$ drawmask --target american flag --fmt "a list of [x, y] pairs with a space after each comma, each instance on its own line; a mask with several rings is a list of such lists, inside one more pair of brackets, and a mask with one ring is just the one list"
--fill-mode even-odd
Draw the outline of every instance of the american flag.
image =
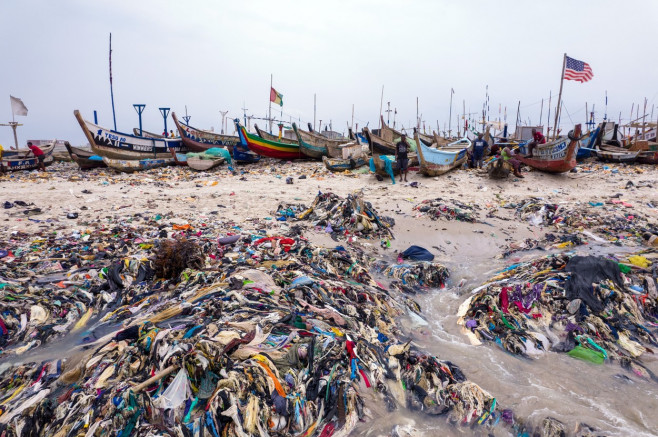
[[593, 78], [593, 73], [591, 67], [586, 63], [566, 56], [566, 67], [564, 73], [564, 79], [570, 80], [574, 80], [578, 81], [582, 83], [588, 81]]

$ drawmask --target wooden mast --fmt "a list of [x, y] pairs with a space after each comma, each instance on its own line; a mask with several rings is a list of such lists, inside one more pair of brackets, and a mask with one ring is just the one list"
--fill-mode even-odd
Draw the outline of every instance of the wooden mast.
[[556, 109], [554, 128], [554, 132], [553, 139], [557, 138], [557, 129], [560, 111], [562, 91], [563, 91], [564, 75], [566, 64], [566, 53], [564, 53], [562, 70], [561, 71], [561, 75], [560, 88], [558, 97], [558, 101]]

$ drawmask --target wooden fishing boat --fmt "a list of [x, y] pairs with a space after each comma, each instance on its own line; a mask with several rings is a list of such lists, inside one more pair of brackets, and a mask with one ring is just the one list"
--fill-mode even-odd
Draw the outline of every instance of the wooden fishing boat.
[[190, 168], [194, 170], [201, 171], [207, 171], [219, 166], [225, 162], [225, 158], [221, 157], [210, 159], [203, 159], [199, 157], [187, 157], [187, 163]]
[[242, 145], [249, 149], [249, 150], [262, 156], [288, 160], [298, 159], [306, 157], [301, 152], [299, 148], [299, 144], [290, 144], [267, 140], [256, 135], [248, 133], [244, 127], [239, 123], [239, 119], [235, 119], [234, 122], [238, 132]]
[[595, 130], [591, 131], [582, 138], [576, 156], [577, 160], [584, 159], [590, 157], [596, 146], [600, 141], [601, 132], [602, 132], [600, 125]]
[[641, 151], [631, 151], [627, 149], [620, 147], [604, 144], [602, 144], [599, 150], [596, 151], [597, 158], [601, 161], [605, 162], [624, 163], [631, 163], [635, 162], [639, 155]]
[[[312, 125], [308, 122], [308, 131], [299, 130], [299, 134], [306, 145], [302, 147], [302, 152], [306, 154], [308, 150], [311, 154], [315, 154], [318, 160], [323, 156], [327, 156], [331, 158], [342, 158], [342, 152], [340, 148], [343, 145], [351, 142], [351, 139], [339, 138], [329, 138], [321, 134], [316, 132], [312, 129]], [[319, 151], [323, 152], [326, 148], [326, 154], [317, 156]]]
[[259, 161], [260, 156], [246, 149], [242, 145], [238, 136], [220, 134], [199, 129], [193, 127], [182, 123], [177, 119], [176, 114], [172, 112], [172, 118], [176, 125], [183, 144], [189, 151], [201, 153], [209, 149], [217, 147], [227, 149], [231, 155], [234, 161], [242, 163], [253, 163]]
[[280, 139], [278, 135], [271, 134], [266, 131], [260, 129], [256, 123], [254, 126], [258, 136], [265, 140], [272, 141], [280, 143], [297, 145], [299, 144], [297, 140], [286, 138], [282, 136]]
[[352, 170], [366, 165], [366, 156], [361, 156], [349, 159], [329, 158], [323, 155], [322, 159], [325, 166], [328, 170], [336, 172], [341, 172], [347, 170]]
[[[373, 155], [388, 155], [395, 156], [396, 151], [396, 147], [394, 143], [385, 140], [374, 134], [366, 127], [362, 130], [368, 142], [371, 154]], [[409, 167], [417, 166], [419, 164], [417, 153], [408, 153], [409, 163]], [[410, 145], [410, 149], [415, 152], [417, 148], [414, 140], [406, 138]]]
[[162, 139], [141, 137], [118, 132], [106, 129], [83, 119], [79, 111], [75, 109], [74, 114], [91, 146], [92, 151], [98, 155], [112, 159], [121, 160], [168, 159], [171, 157], [169, 149], [173, 149], [178, 152], [182, 152], [186, 151], [180, 139]]
[[467, 138], [450, 144], [440, 148], [431, 148], [425, 145], [416, 133], [416, 141], [418, 145], [418, 155], [420, 166], [420, 172], [427, 176], [434, 177], [445, 173], [463, 164], [467, 159], [467, 150], [472, 144]]
[[296, 136], [297, 136], [301, 152], [308, 157], [315, 159], [321, 159], [329, 156], [328, 148], [326, 142], [316, 141], [313, 143], [307, 141], [302, 137], [301, 132], [297, 127], [296, 123], [293, 123], [292, 126]]
[[146, 131], [142, 129], [141, 134], [140, 133], [140, 129], [138, 128], [133, 128], [133, 134], [138, 137], [151, 138], [158, 139], [162, 139], [166, 138], [163, 135], [154, 133], [152, 132]]
[[640, 151], [637, 157], [636, 162], [644, 164], [654, 164], [652, 165], [658, 164], [658, 151], [653, 151], [649, 150], [649, 151]]
[[107, 167], [107, 165], [103, 162], [102, 157], [95, 154], [91, 151], [71, 146], [69, 142], [65, 142], [65, 146], [71, 159], [78, 165], [80, 169], [84, 170], [96, 168]]
[[[39, 168], [39, 162], [38, 160], [29, 149], [7, 151], [10, 153], [3, 153], [3, 159], [2, 164], [6, 172], [7, 171], [31, 170]], [[44, 165], [47, 166], [51, 165], [55, 161], [52, 155], [55, 147], [55, 141], [45, 146], [39, 146], [44, 153]]]
[[561, 173], [569, 171], [577, 166], [576, 156], [581, 130], [581, 125], [577, 124], [573, 131], [569, 133], [568, 137], [561, 137], [545, 144], [537, 145], [533, 152], [534, 157], [529, 157], [518, 154], [514, 157], [524, 164], [541, 171], [552, 173]]
[[103, 160], [107, 166], [115, 170], [128, 173], [156, 168], [174, 164], [173, 158], [159, 159], [140, 159], [126, 160], [103, 157]]
[[389, 141], [385, 140], [379, 136], [373, 133], [366, 127], [362, 129], [368, 143], [371, 154], [395, 155], [395, 144]]

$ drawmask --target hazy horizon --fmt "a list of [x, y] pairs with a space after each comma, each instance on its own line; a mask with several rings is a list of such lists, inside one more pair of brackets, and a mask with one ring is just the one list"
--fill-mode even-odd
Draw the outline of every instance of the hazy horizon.
[[[64, 139], [79, 145], [87, 142], [72, 112], [78, 108], [89, 121], [97, 109], [100, 125], [112, 129], [108, 63], [108, 37], [112, 33], [114, 93], [118, 131], [129, 132], [139, 124], [132, 103], [145, 103], [144, 130], [161, 132], [164, 126], [158, 108], [165, 106], [182, 116], [187, 108], [192, 126], [220, 131], [221, 111], [229, 111], [226, 118], [243, 117], [243, 106], [249, 115], [262, 118], [267, 115], [271, 73], [274, 88], [283, 94], [283, 107], [273, 106], [273, 116], [313, 123], [313, 96], [317, 93], [317, 122], [332, 123], [334, 130], [345, 131], [354, 111], [355, 125], [377, 127], [382, 86], [385, 111], [388, 101], [397, 111], [397, 127], [415, 125], [417, 97], [421, 117], [428, 129], [447, 126], [451, 88], [454, 88], [452, 131], [463, 109], [480, 117], [488, 86], [490, 120], [506, 117], [513, 130], [519, 100], [522, 123], [546, 124], [549, 94], [553, 96], [551, 112], [553, 116], [564, 53], [591, 65], [595, 77], [588, 83], [564, 81], [562, 130], [586, 121], [585, 104], [595, 105], [597, 123], [606, 113], [604, 94], [608, 93], [607, 117], [628, 122], [632, 104], [642, 106], [647, 97], [647, 113], [655, 122], [658, 86], [655, 81], [656, 56], [645, 48], [658, 15], [658, 2], [644, 1], [615, 2], [604, 0], [538, 2], [469, 0], [457, 2], [429, 1], [400, 2], [367, 0], [334, 2], [325, 4], [296, 1], [269, 2], [261, 0], [246, 3], [199, 1], [180, 3], [148, 0], [143, 2], [66, 0], [59, 2], [36, 1], [4, 2], [0, 7], [1, 46], [4, 57], [0, 85], [0, 124], [12, 120], [9, 94], [21, 98], [29, 110], [28, 117], [19, 117], [19, 144], [24, 145], [27, 139]], [[14, 146], [11, 128], [0, 127], [0, 145]], [[169, 117], [168, 129], [175, 128]]]

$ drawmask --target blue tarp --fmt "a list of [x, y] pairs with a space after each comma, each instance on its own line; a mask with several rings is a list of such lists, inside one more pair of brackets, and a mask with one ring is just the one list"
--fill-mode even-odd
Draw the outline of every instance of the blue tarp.
[[[381, 155], [380, 158], [384, 163], [386, 172], [388, 173], [391, 178], [393, 184], [396, 184], [395, 179], [393, 171], [392, 165], [394, 161], [388, 156], [384, 155]], [[376, 169], [373, 158], [370, 158], [369, 163], [371, 173], [372, 172], [376, 172]]]
[[415, 245], [413, 245], [401, 253], [402, 259], [409, 259], [413, 261], [434, 261], [434, 255], [426, 249]]

